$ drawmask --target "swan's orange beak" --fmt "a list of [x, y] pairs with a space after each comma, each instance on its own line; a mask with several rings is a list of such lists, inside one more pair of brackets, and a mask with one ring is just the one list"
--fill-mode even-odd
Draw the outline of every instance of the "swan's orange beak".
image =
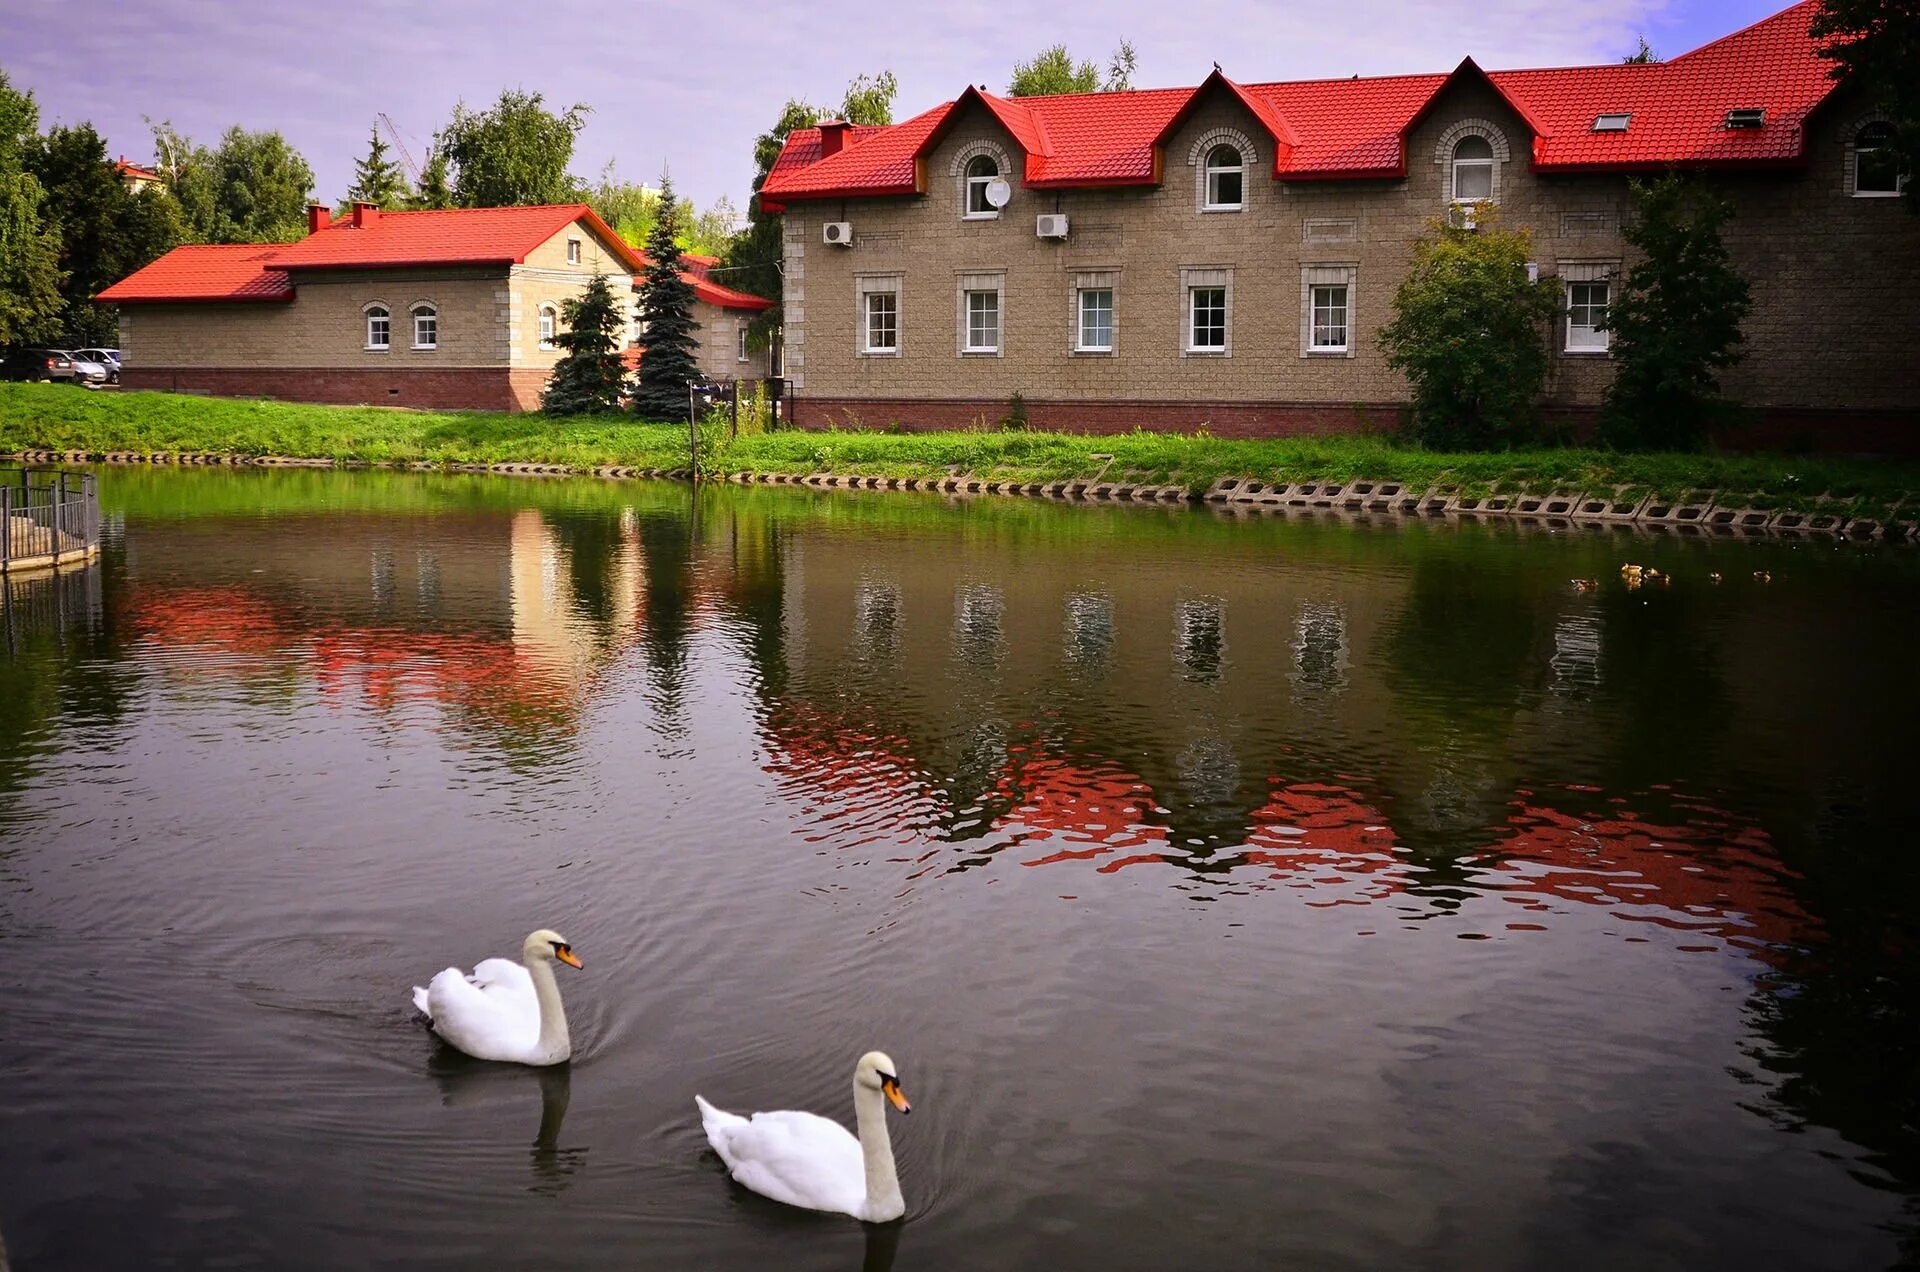
[[555, 950], [555, 955], [559, 960], [576, 969], [583, 968], [583, 963], [572, 951], [570, 947], [561, 947]]
[[911, 1112], [911, 1106], [895, 1078], [882, 1078], [882, 1090], [893, 1106], [905, 1115]]

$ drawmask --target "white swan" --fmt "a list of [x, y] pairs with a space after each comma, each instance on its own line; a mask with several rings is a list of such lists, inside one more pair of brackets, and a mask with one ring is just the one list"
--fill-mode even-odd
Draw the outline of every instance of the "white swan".
[[571, 1049], [567, 1022], [552, 965], [555, 959], [577, 969], [584, 966], [567, 941], [556, 932], [544, 929], [531, 933], [524, 941], [521, 964], [497, 957], [479, 962], [470, 976], [451, 966], [433, 977], [427, 986], [413, 988], [413, 1004], [428, 1017], [434, 1031], [455, 1048], [475, 1058], [540, 1066], [560, 1064], [570, 1059]]
[[896, 1066], [886, 1054], [874, 1050], [859, 1058], [853, 1082], [858, 1140], [837, 1122], [802, 1111], [759, 1112], [747, 1119], [714, 1107], [697, 1094], [695, 1098], [708, 1141], [740, 1184], [774, 1200], [803, 1208], [840, 1213], [871, 1223], [891, 1222], [905, 1213], [885, 1118], [886, 1100], [905, 1114], [912, 1110], [898, 1083]]

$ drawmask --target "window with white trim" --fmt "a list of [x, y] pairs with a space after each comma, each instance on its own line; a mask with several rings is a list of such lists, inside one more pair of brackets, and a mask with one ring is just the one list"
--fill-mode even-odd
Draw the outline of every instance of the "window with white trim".
[[1910, 175], [1902, 171], [1899, 152], [1894, 146], [1895, 132], [1891, 124], [1885, 121], [1872, 121], [1863, 125], [1854, 136], [1852, 150], [1852, 193], [1854, 197], [1895, 197], [1904, 194]]
[[391, 347], [391, 314], [387, 306], [382, 304], [369, 305], [365, 310], [365, 349], [370, 350], [386, 351]]
[[1610, 282], [1606, 277], [1566, 281], [1567, 327], [1566, 352], [1606, 352], [1610, 347], [1610, 332], [1602, 329], [1610, 302]]
[[1237, 211], [1243, 207], [1244, 185], [1244, 166], [1241, 152], [1231, 145], [1218, 145], [1209, 150], [1205, 163], [1205, 194], [1204, 209], [1210, 211]]
[[968, 289], [963, 292], [966, 323], [964, 353], [999, 353], [1001, 340], [1001, 292], [996, 289]]
[[893, 354], [898, 352], [898, 295], [892, 291], [873, 291], [866, 294], [864, 300], [864, 352], [872, 354]]
[[413, 306], [410, 312], [413, 324], [413, 349], [430, 350], [437, 348], [437, 307], [430, 303], [423, 302]]
[[1188, 347], [1191, 352], [1224, 352], [1226, 345], [1226, 323], [1227, 319], [1226, 290], [1223, 286], [1188, 286], [1189, 324]]
[[542, 350], [551, 350], [555, 348], [555, 338], [558, 326], [558, 309], [554, 304], [541, 304], [538, 311], [538, 347]]
[[1084, 286], [1077, 290], [1077, 326], [1075, 348], [1077, 352], [1113, 352], [1114, 292], [1110, 286]]
[[568, 238], [567, 243], [567, 263], [575, 266], [581, 262], [582, 254], [582, 241], [577, 238]]
[[977, 155], [968, 162], [966, 169], [964, 217], [986, 219], [998, 217], [999, 211], [988, 201], [987, 194], [989, 185], [1000, 177], [998, 162], [992, 155]]
[[743, 319], [737, 321], [736, 360], [743, 363], [750, 361], [749, 338], [749, 326], [747, 321]]
[[1311, 285], [1309, 298], [1310, 318], [1310, 350], [1321, 353], [1346, 353], [1349, 348], [1349, 286], [1344, 283]]
[[1471, 134], [1460, 139], [1453, 150], [1451, 188], [1453, 201], [1457, 203], [1475, 202], [1492, 199], [1493, 193], [1495, 156], [1493, 146], [1485, 137]]

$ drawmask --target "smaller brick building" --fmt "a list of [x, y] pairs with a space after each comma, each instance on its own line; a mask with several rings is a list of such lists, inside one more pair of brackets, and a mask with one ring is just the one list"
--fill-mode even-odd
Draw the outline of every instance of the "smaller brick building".
[[[585, 205], [391, 212], [356, 203], [350, 215], [335, 220], [323, 205], [309, 209], [309, 236], [293, 244], [186, 246], [172, 252], [99, 294], [97, 301], [119, 305], [124, 387], [349, 404], [379, 404], [451, 409], [533, 410], [561, 352], [552, 339], [561, 328], [564, 301], [579, 296], [594, 275], [606, 275], [630, 293], [645, 259]], [[764, 376], [766, 353], [748, 354], [743, 334], [749, 320], [771, 302], [718, 285], [707, 276], [713, 259], [690, 256], [684, 276], [695, 288], [701, 371], [715, 380]], [[630, 298], [628, 346], [637, 354], [639, 333]]]

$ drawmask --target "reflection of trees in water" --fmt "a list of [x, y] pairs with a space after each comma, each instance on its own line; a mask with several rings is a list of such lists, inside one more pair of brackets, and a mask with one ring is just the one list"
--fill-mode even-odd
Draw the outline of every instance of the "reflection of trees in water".
[[625, 547], [621, 510], [609, 508], [565, 508], [543, 511], [542, 516], [560, 544], [568, 571], [568, 580], [575, 610], [595, 627], [597, 634], [604, 638], [611, 635], [616, 616], [615, 590], [618, 560]]
[[694, 541], [692, 524], [688, 516], [648, 512], [637, 517], [637, 530], [642, 546], [645, 575], [646, 609], [642, 645], [650, 675], [649, 691], [663, 724], [678, 728], [684, 705], [685, 683], [692, 623], [693, 579], [692, 560]]

